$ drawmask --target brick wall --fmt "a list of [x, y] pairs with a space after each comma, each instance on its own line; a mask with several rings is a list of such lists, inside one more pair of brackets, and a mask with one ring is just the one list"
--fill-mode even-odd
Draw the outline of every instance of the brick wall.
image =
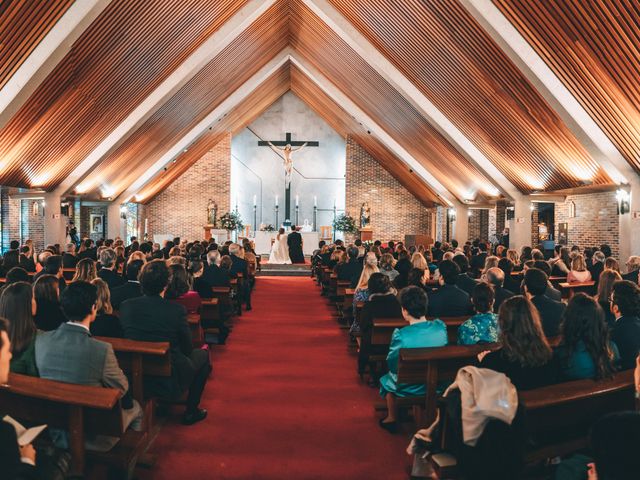
[[[469, 240], [477, 239], [486, 241], [489, 237], [489, 209], [469, 209]], [[468, 239], [458, 239], [461, 244]]]
[[442, 242], [447, 240], [449, 232], [447, 230], [447, 208], [440, 206], [436, 207], [436, 229], [435, 240]]
[[531, 246], [535, 248], [540, 243], [539, 232], [539, 220], [538, 203], [532, 203], [531, 220]]
[[404, 234], [427, 234], [433, 237], [431, 221], [431, 211], [427, 208], [404, 187], [365, 150], [349, 136], [347, 142], [346, 183], [346, 212], [355, 218], [359, 218], [359, 214], [362, 203], [367, 202], [371, 209], [371, 225], [374, 234], [374, 238], [382, 240], [404, 240]]
[[503, 200], [496, 202], [496, 224], [495, 228], [496, 230], [496, 234], [501, 234], [504, 230], [506, 223], [506, 202]]
[[490, 239], [497, 234], [497, 210], [494, 206], [494, 208], [488, 210], [488, 236]]
[[[557, 235], [559, 223], [568, 223], [568, 246], [577, 245], [582, 248], [596, 246], [606, 243], [610, 245], [614, 256], [619, 257], [619, 221], [615, 191], [589, 194], [567, 196], [564, 203], [556, 203], [555, 210], [555, 230]], [[575, 203], [575, 217], [570, 218], [570, 208], [571, 202]]]
[[209, 197], [218, 203], [218, 217], [230, 210], [230, 184], [231, 134], [228, 134], [214, 147], [181, 176], [147, 205], [141, 218], [144, 229], [144, 218], [148, 218], [149, 228], [149, 238], [152, 239], [154, 234], [167, 234], [191, 240], [203, 238], [204, 234], [203, 227], [207, 222], [207, 204]]

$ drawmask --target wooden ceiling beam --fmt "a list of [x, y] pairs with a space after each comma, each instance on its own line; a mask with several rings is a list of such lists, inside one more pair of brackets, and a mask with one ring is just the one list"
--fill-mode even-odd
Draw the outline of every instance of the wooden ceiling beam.
[[74, 43], [99, 14], [106, 8], [111, 0], [82, 0], [74, 3], [54, 25], [0, 90], [0, 128], [1, 130], [28, 99], [34, 91], [71, 49]]
[[128, 201], [136, 195], [162, 169], [176, 156], [200, 137], [217, 119], [230, 111], [238, 105], [284, 64], [289, 61], [290, 48], [285, 48], [252, 77], [223, 101], [219, 106], [212, 111], [177, 142], [172, 146], [152, 165], [146, 170], [144, 174], [133, 182], [118, 198], [114, 199], [123, 203]]
[[78, 192], [88, 191], [92, 185], [83, 185], [83, 180], [86, 180], [96, 166], [119, 146], [192, 78], [209, 62], [232, 42], [266, 11], [274, 4], [276, 0], [251, 0], [235, 14], [214, 33], [177, 68], [149, 95], [92, 151], [85, 158], [63, 182], [58, 186], [57, 191], [61, 196], [69, 193], [80, 185]]
[[611, 179], [618, 184], [626, 184], [637, 175], [617, 148], [552, 70], [513, 25], [494, 4], [491, 0], [461, 0], [467, 10], [513, 62], [557, 114], [592, 158], [601, 165]]
[[417, 160], [379, 125], [327, 79], [314, 67], [293, 52], [291, 56], [291, 62], [328, 95], [331, 99], [364, 124], [381, 142], [387, 148], [418, 174], [433, 190], [442, 199], [443, 203], [450, 206], [459, 203], [455, 196], [450, 192]]
[[484, 193], [489, 196], [496, 196], [500, 191], [506, 198], [513, 199], [522, 194], [504, 175], [469, 139], [466, 135], [447, 118], [422, 92], [363, 35], [339, 12], [326, 0], [302, 0], [305, 5], [347, 43], [373, 68], [419, 111], [430, 124], [459, 152], [470, 162], [478, 168], [492, 184]]

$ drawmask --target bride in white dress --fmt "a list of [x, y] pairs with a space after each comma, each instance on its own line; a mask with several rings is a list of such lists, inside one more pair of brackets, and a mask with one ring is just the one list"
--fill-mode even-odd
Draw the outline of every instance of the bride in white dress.
[[290, 264], [292, 263], [289, 255], [289, 251], [287, 241], [287, 236], [285, 232], [284, 228], [280, 228], [280, 229], [272, 246], [268, 263], [273, 264]]

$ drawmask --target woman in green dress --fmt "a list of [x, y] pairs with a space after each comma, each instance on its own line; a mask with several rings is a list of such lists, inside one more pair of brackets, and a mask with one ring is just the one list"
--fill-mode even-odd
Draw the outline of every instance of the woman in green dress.
[[380, 427], [392, 432], [397, 428], [397, 412], [396, 397], [419, 396], [425, 394], [426, 389], [425, 384], [397, 384], [397, 377], [399, 353], [401, 349], [406, 348], [438, 347], [447, 345], [447, 334], [446, 325], [439, 319], [427, 321], [426, 316], [428, 305], [427, 296], [423, 289], [415, 286], [409, 286], [402, 290], [400, 297], [403, 318], [410, 324], [405, 327], [394, 330], [387, 359], [389, 372], [380, 379], [380, 395], [386, 399], [388, 412], [387, 417], [380, 420]]

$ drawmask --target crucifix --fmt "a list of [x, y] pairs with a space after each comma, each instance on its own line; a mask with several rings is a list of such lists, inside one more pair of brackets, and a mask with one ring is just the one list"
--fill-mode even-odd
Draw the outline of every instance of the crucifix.
[[291, 177], [293, 169], [293, 164], [292, 153], [300, 150], [305, 147], [319, 147], [319, 141], [292, 141], [291, 137], [291, 133], [287, 132], [285, 140], [264, 141], [259, 141], [258, 146], [270, 146], [275, 152], [284, 157], [285, 179], [285, 220], [291, 220]]

